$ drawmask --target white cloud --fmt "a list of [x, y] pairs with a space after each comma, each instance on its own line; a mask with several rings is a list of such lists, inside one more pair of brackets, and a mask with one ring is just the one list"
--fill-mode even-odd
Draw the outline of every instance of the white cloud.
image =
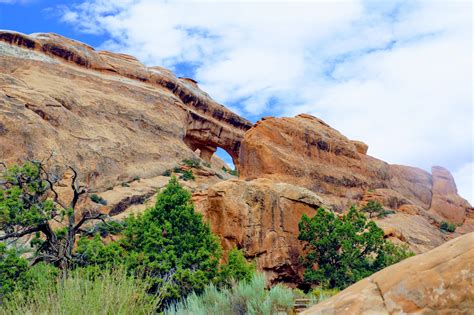
[[[130, 0], [94, 0], [63, 9], [63, 20], [89, 33], [108, 35], [109, 39], [102, 47], [136, 56], [149, 65], [161, 65], [172, 68], [183, 63], [193, 63], [199, 85], [217, 100], [232, 107], [245, 116], [256, 117], [263, 114], [286, 115], [308, 112], [320, 117], [351, 138], [363, 140], [369, 144], [369, 153], [392, 163], [415, 165], [428, 170], [433, 163], [456, 170], [473, 161], [472, 58], [472, 4], [467, 1], [358, 1], [246, 2], [222, 1], [218, 2]], [[465, 190], [462, 183], [458, 183], [462, 194]]]

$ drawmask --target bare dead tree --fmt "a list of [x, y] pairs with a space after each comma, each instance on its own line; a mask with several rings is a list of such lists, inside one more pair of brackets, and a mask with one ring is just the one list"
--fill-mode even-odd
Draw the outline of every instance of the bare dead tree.
[[[37, 235], [38, 244], [36, 254], [32, 264], [42, 261], [53, 264], [65, 272], [70, 269], [75, 260], [73, 250], [76, 238], [82, 231], [81, 227], [88, 222], [94, 220], [100, 220], [104, 222], [107, 215], [101, 213], [85, 211], [78, 215], [77, 206], [79, 201], [87, 192], [86, 186], [79, 184], [77, 169], [69, 165], [67, 167], [72, 173], [70, 188], [72, 192], [72, 199], [66, 204], [58, 192], [56, 186], [60, 178], [54, 179], [48, 171], [44, 161], [30, 161], [21, 166], [7, 167], [5, 163], [0, 163], [3, 169], [0, 173], [0, 234], [0, 241], [19, 238], [29, 235]], [[54, 221], [64, 223], [65, 227], [61, 232], [55, 231], [50, 224]]]

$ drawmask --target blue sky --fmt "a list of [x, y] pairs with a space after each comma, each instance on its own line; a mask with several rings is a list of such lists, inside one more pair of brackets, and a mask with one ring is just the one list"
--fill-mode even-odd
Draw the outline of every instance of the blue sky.
[[369, 154], [392, 163], [416, 166], [429, 171], [432, 165], [440, 165], [449, 169], [455, 177], [461, 195], [473, 202], [473, 173], [474, 163], [472, 87], [472, 5], [470, 1], [316, 1], [233, 1], [91, 0], [64, 1], [32, 0], [0, 0], [0, 28], [25, 32], [54, 32], [86, 43], [95, 47], [134, 55], [147, 65], [160, 65], [171, 69], [179, 76], [187, 76], [196, 79], [201, 87], [215, 99], [253, 122], [264, 116], [290, 116], [303, 112], [312, 114], [322, 119], [351, 139], [362, 140], [369, 144]]

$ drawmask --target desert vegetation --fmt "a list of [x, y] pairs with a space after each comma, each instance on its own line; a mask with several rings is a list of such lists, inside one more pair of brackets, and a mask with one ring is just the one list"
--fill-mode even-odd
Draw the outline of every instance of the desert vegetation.
[[[41, 162], [29, 162], [4, 169], [1, 176], [0, 201], [0, 272], [0, 313], [11, 314], [21, 313], [136, 314], [149, 314], [159, 312], [170, 314], [270, 314], [291, 311], [298, 297], [310, 304], [319, 302], [378, 270], [412, 255], [406, 248], [396, 246], [384, 239], [382, 230], [365, 216], [366, 209], [351, 207], [347, 213], [339, 216], [321, 207], [313, 217], [303, 216], [299, 225], [299, 238], [305, 245], [308, 253], [302, 260], [305, 267], [306, 292], [278, 285], [269, 288], [264, 275], [257, 272], [255, 263], [247, 261], [241, 250], [233, 249], [224, 257], [219, 241], [201, 215], [194, 211], [190, 193], [181, 186], [176, 177], [172, 176], [164, 189], [158, 194], [155, 205], [138, 215], [128, 217], [122, 221], [115, 221], [102, 214], [75, 210], [78, 199], [87, 195], [86, 187], [79, 184], [77, 172], [71, 167], [70, 187], [73, 199], [66, 205], [56, 189], [56, 182]], [[18, 240], [26, 236], [32, 237], [30, 242], [19, 245]], [[115, 242], [105, 238], [109, 235], [120, 235]], [[102, 202], [93, 195], [87, 198], [96, 203]]]

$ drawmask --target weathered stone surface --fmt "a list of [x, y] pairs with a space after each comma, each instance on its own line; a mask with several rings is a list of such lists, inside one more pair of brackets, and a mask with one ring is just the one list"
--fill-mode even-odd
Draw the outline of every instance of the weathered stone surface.
[[438, 166], [432, 167], [433, 185], [432, 193], [433, 193], [430, 210], [446, 219], [447, 221], [458, 224], [463, 223], [466, 217], [467, 212], [470, 207], [466, 201], [457, 194], [457, 188], [453, 177], [448, 170]]
[[267, 273], [268, 279], [272, 282], [286, 282], [294, 284], [301, 281], [301, 271], [299, 258], [302, 253], [301, 243], [297, 240], [298, 232], [298, 222], [303, 214], [311, 216], [315, 214], [315, 209], [326, 203], [315, 194], [305, 188], [283, 183], [275, 183], [267, 179], [258, 179], [250, 181], [235, 180], [223, 181], [215, 185], [205, 192], [195, 193], [193, 197], [197, 210], [204, 214], [205, 218], [210, 222], [213, 232], [220, 236], [224, 251], [235, 247], [243, 249], [245, 256], [249, 259], [255, 260], [259, 269]]
[[471, 314], [474, 309], [474, 233], [470, 233], [448, 242], [426, 253], [402, 261], [358, 282], [326, 301], [312, 307], [301, 313], [305, 315], [316, 314], [451, 314]]
[[138, 176], [142, 178], [155, 177], [184, 159], [195, 156], [194, 150], [200, 149], [201, 157], [209, 161], [217, 147], [225, 148], [236, 160], [244, 132], [251, 127], [251, 123], [216, 103], [193, 82], [188, 79], [179, 79], [169, 71], [159, 67], [147, 68], [135, 58], [127, 55], [96, 51], [90, 46], [53, 34], [39, 34], [25, 35], [20, 33], [0, 31], [0, 160], [10, 163], [30, 158], [46, 158], [52, 150], [58, 162], [74, 164], [89, 186], [101, 191]]
[[351, 141], [319, 119], [308, 115], [299, 115], [293, 118], [268, 118], [259, 122], [245, 134], [241, 149], [240, 160], [240, 173], [242, 179], [267, 178], [275, 182], [284, 182], [306, 187], [326, 200], [334, 211], [344, 211], [353, 203], [363, 205], [369, 200], [378, 200], [385, 208], [395, 210], [396, 214], [379, 222], [386, 228], [394, 228], [412, 248], [415, 252], [423, 252], [444, 242], [448, 237], [436, 230], [443, 219], [461, 224], [467, 218], [466, 214], [470, 207], [469, 203], [457, 195], [454, 181], [449, 173], [438, 168], [433, 168], [433, 175], [418, 168], [398, 165], [391, 165], [367, 155], [365, 147], [356, 141]]
[[[18, 162], [28, 158], [45, 158], [53, 151], [55, 163], [74, 165], [92, 192], [97, 193], [109, 202], [105, 207], [92, 203], [86, 197], [81, 201], [89, 210], [109, 213], [117, 218], [141, 211], [154, 202], [153, 194], [169, 180], [161, 175], [179, 164], [182, 160], [199, 156], [212, 164], [210, 168], [194, 169], [196, 181], [182, 183], [195, 194], [196, 207], [211, 221], [213, 230], [220, 236], [225, 249], [237, 246], [275, 281], [298, 283], [302, 279], [297, 257], [302, 253], [297, 239], [297, 224], [303, 212], [310, 215], [321, 204], [338, 212], [344, 211], [350, 203], [363, 204], [370, 200], [379, 200], [386, 208], [396, 210], [395, 214], [377, 221], [391, 241], [408, 243], [415, 252], [424, 252], [455, 236], [474, 230], [474, 212], [468, 203], [458, 195], [451, 174], [442, 168], [433, 168], [433, 175], [416, 168], [389, 164], [367, 155], [368, 146], [360, 141], [350, 140], [318, 118], [304, 114], [291, 118], [264, 117], [256, 126], [212, 100], [208, 94], [200, 90], [196, 81], [189, 78], [178, 78], [169, 70], [159, 67], [147, 67], [131, 56], [95, 50], [89, 46], [54, 34], [24, 34], [0, 30], [0, 160], [9, 163]], [[241, 180], [222, 181], [233, 177], [220, 169], [227, 166], [213, 155], [219, 146], [230, 154], [241, 175]], [[437, 227], [442, 220], [461, 224], [453, 234], [442, 234]]]

